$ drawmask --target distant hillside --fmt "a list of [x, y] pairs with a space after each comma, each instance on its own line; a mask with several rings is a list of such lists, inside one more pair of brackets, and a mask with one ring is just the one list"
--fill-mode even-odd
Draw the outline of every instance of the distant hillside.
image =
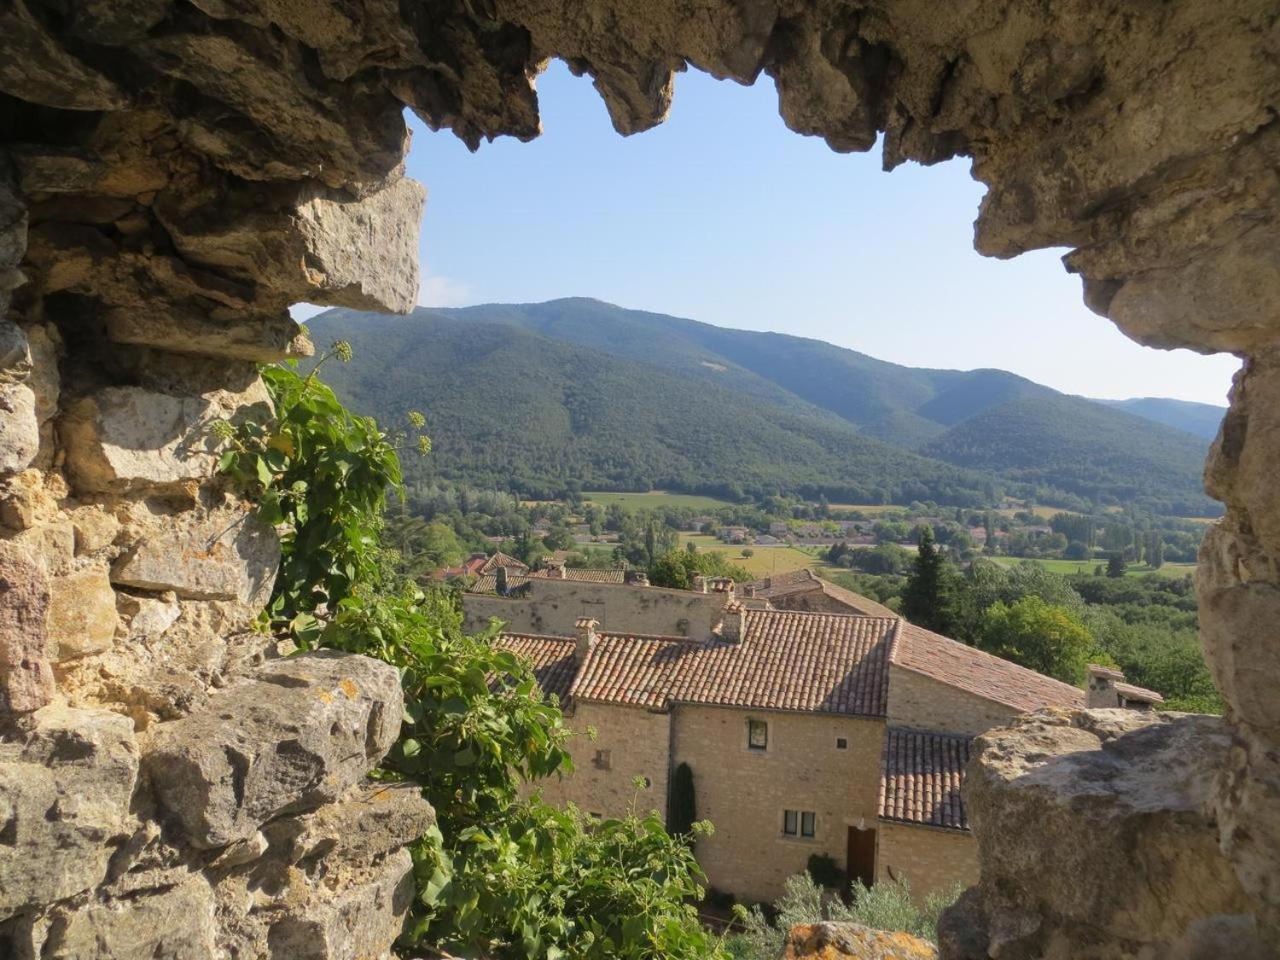
[[646, 489], [652, 487], [740, 496], [790, 490], [850, 502], [900, 502], [928, 498], [961, 503], [980, 502], [983, 477], [904, 451], [862, 434], [838, 417], [791, 397], [772, 403], [720, 384], [698, 382], [660, 368], [554, 340], [505, 323], [475, 323], [420, 311], [407, 319], [332, 310], [307, 324], [320, 344], [341, 337], [352, 342], [355, 358], [349, 365], [327, 365], [323, 374], [347, 403], [387, 424], [402, 423], [409, 408], [425, 411], [434, 451], [426, 461], [405, 460], [413, 474], [515, 489], [526, 495], [555, 494], [574, 481], [587, 489]]
[[1215, 437], [1226, 410], [1226, 406], [1221, 406], [1164, 398], [1147, 397], [1122, 400], [1098, 400], [1092, 401], [1210, 440]]
[[[318, 343], [340, 336], [365, 342], [363, 356], [381, 359], [370, 368], [361, 363], [362, 343], [349, 371], [329, 373], [350, 398], [376, 412], [392, 409], [387, 401], [429, 407], [437, 415], [461, 416], [468, 426], [490, 431], [488, 447], [482, 440], [448, 440], [438, 457], [439, 470], [478, 483], [511, 477], [518, 467], [522, 484], [579, 479], [585, 486], [606, 483], [616, 490], [637, 479], [692, 491], [737, 482], [745, 490], [771, 487], [797, 491], [842, 486], [895, 498], [920, 496], [908, 490], [979, 489], [991, 483], [957, 467], [1027, 486], [1040, 502], [1068, 503], [1075, 499], [1142, 504], [1163, 513], [1204, 515], [1218, 509], [1201, 493], [1201, 471], [1207, 444], [1187, 433], [1070, 396], [1001, 370], [953, 371], [909, 368], [816, 340], [730, 329], [580, 298], [540, 303], [419, 310], [410, 319], [330, 311], [309, 322]], [[445, 391], [480, 387], [508, 396], [508, 411], [531, 404], [521, 415], [528, 427], [511, 437], [489, 425], [497, 414]], [[522, 383], [545, 383], [546, 390], [525, 397]], [[584, 415], [586, 397], [600, 407]]]

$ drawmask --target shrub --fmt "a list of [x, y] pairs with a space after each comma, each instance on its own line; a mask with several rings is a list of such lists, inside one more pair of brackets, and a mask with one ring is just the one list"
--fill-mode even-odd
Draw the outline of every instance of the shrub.
[[823, 854], [811, 854], [807, 862], [807, 873], [819, 887], [830, 889], [843, 889], [848, 882], [848, 878], [843, 870], [839, 868], [834, 858], [824, 852]]

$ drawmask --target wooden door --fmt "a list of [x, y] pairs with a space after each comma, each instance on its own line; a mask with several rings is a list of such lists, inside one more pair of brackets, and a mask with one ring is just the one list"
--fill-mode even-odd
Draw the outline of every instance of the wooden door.
[[846, 868], [850, 882], [858, 881], [869, 888], [875, 880], [876, 840], [876, 830], [870, 828], [861, 830], [850, 825], [847, 834], [847, 847]]

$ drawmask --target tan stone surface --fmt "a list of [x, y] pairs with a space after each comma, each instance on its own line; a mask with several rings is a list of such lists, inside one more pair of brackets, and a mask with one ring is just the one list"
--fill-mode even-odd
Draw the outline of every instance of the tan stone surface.
[[792, 927], [787, 936], [780, 960], [936, 960], [938, 953], [934, 945], [901, 931], [874, 930], [857, 924], [828, 922]]
[[109, 649], [113, 644], [118, 623], [116, 598], [106, 566], [95, 566], [51, 580], [48, 622], [48, 635], [52, 655], [56, 660], [63, 661]]

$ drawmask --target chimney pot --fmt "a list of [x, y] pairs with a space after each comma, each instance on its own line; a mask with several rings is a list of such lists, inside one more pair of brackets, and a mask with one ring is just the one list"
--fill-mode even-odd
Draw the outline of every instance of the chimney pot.
[[577, 619], [575, 625], [577, 633], [575, 648], [575, 659], [579, 666], [583, 663], [598, 639], [596, 629], [600, 623], [593, 617], [582, 617]]

